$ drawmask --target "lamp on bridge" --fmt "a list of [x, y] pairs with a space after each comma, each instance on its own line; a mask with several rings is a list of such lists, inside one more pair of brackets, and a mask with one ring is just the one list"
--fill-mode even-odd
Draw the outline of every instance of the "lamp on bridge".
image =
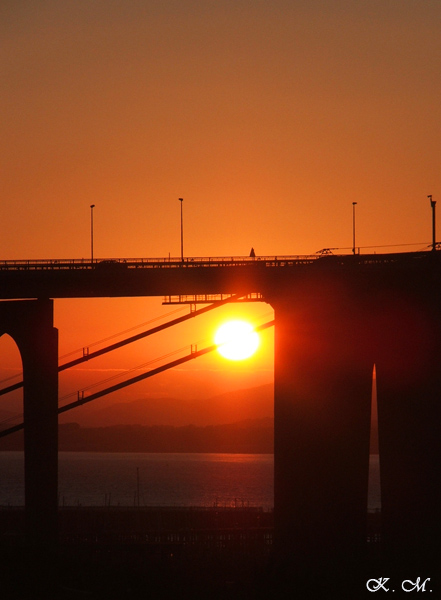
[[91, 214], [91, 264], [93, 265], [94, 258], [93, 249], [93, 210], [95, 206], [93, 203], [91, 206], [90, 204]]
[[435, 212], [436, 208], [436, 201], [432, 201], [432, 195], [428, 195], [428, 199], [430, 200], [430, 204], [432, 209], [432, 250], [435, 251], [436, 249], [436, 216]]
[[355, 207], [357, 204], [357, 202], [352, 202], [353, 210], [353, 246], [352, 250], [354, 255], [355, 255], [355, 216]]
[[184, 261], [183, 248], [183, 198], [179, 198], [180, 204], [180, 215], [181, 235], [181, 259], [182, 263]]

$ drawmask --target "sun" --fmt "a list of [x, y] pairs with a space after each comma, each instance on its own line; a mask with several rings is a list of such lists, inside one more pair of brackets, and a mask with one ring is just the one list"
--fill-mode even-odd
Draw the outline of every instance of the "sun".
[[231, 320], [221, 325], [216, 332], [214, 340], [218, 351], [224, 358], [237, 361], [246, 359], [252, 356], [256, 351], [260, 343], [260, 339], [258, 334], [250, 323], [242, 320]]

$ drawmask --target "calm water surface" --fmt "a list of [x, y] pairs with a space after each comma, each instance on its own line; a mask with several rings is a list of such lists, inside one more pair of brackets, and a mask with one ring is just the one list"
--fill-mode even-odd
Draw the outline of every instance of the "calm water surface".
[[[273, 454], [209, 454], [99, 453], [59, 452], [59, 505], [75, 505], [92, 506], [113, 505], [132, 506], [139, 501], [140, 505], [153, 506], [188, 506], [241, 505], [260, 506], [267, 510], [274, 507], [273, 486]], [[23, 452], [0, 452], [0, 505], [24, 505]], [[380, 507], [380, 492], [378, 478], [378, 455], [372, 455], [369, 500], [369, 509], [374, 510]]]
[[[139, 497], [140, 505], [195, 506], [230, 505], [243, 503], [268, 509], [273, 506], [273, 454], [206, 454], [104, 453], [59, 452], [59, 505], [116, 505], [133, 506]], [[0, 505], [24, 505], [23, 452], [0, 452], [0, 470], [1, 476]]]

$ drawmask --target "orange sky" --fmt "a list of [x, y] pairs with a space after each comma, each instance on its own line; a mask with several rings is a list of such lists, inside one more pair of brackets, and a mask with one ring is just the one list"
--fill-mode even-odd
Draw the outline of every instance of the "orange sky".
[[[1, 259], [90, 257], [90, 204], [94, 204], [94, 249], [96, 258], [180, 256], [180, 197], [184, 197], [184, 253], [188, 256], [248, 255], [252, 245], [258, 255], [314, 253], [324, 247], [347, 248], [352, 247], [352, 202], [356, 201], [356, 246], [387, 250], [420, 249], [431, 242], [431, 213], [427, 194], [441, 201], [440, 171], [441, 157], [441, 5], [439, 0], [312, 0], [206, 0], [99, 0], [94, 1], [22, 0], [2, 3], [0, 10], [1, 127], [2, 131], [0, 257]], [[164, 313], [159, 298], [128, 301], [56, 301], [61, 354]], [[155, 342], [159, 354], [205, 337], [214, 320], [207, 317], [203, 323]], [[262, 365], [256, 358], [254, 373], [272, 372], [271, 352], [266, 352]], [[131, 365], [145, 362], [149, 350], [129, 350]], [[127, 359], [108, 358], [103, 368], [119, 368]], [[213, 387], [214, 378], [205, 378], [206, 386]], [[267, 313], [267, 305], [252, 310]], [[219, 360], [206, 358], [221, 369]]]
[[[78, 390], [84, 390], [86, 396], [190, 353], [190, 344], [197, 345], [198, 350], [214, 344], [214, 334], [220, 323], [233, 318], [244, 318], [258, 325], [274, 319], [272, 308], [264, 303], [242, 303], [219, 308], [212, 312], [193, 319], [96, 359], [60, 373], [59, 384], [60, 406], [76, 401]], [[73, 421], [87, 424], [89, 414], [113, 403], [146, 399], [146, 413], [150, 415], [148, 399], [166, 397], [205, 401], [212, 397], [234, 390], [258, 387], [273, 382], [273, 328], [260, 332], [261, 344], [253, 357], [243, 361], [229, 361], [214, 352], [95, 401], [85, 406], [66, 413], [60, 417], [60, 422]], [[91, 352], [188, 313], [189, 306], [162, 306], [160, 298], [106, 299], [87, 300], [55, 300], [55, 324], [59, 329], [59, 348], [60, 364], [82, 356], [82, 347], [87, 346]], [[0, 338], [0, 355], [2, 359], [0, 371], [1, 387], [15, 383], [19, 378], [5, 380], [21, 372], [21, 363], [17, 347], [7, 335]], [[0, 422], [2, 409], [17, 414], [22, 412], [22, 393], [18, 391], [0, 398]], [[244, 419], [263, 416], [261, 409], [257, 415], [247, 412], [239, 416]], [[273, 416], [270, 409], [265, 416]], [[150, 419], [156, 421], [153, 414]]]

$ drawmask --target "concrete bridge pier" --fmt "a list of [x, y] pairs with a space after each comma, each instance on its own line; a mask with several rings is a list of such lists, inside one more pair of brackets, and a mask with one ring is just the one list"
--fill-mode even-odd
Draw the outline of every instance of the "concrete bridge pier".
[[[421, 577], [434, 579], [438, 575], [441, 555], [441, 328], [440, 283], [437, 278], [425, 277], [425, 279], [399, 288], [393, 297], [378, 296], [377, 327], [379, 334], [377, 369], [378, 414], [382, 496], [383, 550], [385, 558], [399, 577], [409, 578], [408, 572], [415, 572]], [[441, 585], [438, 578], [438, 592]]]
[[333, 589], [341, 591], [343, 585], [353, 590], [348, 580], [355, 575], [363, 560], [365, 551], [369, 456], [370, 417], [373, 360], [370, 350], [364, 343], [368, 312], [360, 306], [358, 294], [349, 292], [347, 287], [334, 280], [315, 282], [305, 280], [272, 297], [270, 301], [275, 310], [275, 440], [274, 457], [275, 549], [276, 563], [288, 587], [311, 594], [316, 591], [319, 597], [329, 597]]
[[388, 578], [431, 578], [435, 589], [441, 557], [441, 322], [441, 283], [436, 272], [429, 269], [410, 272], [392, 270], [379, 276], [374, 272], [340, 274], [336, 272], [300, 278], [286, 287], [280, 282], [266, 297], [275, 309], [275, 544], [277, 562], [294, 590], [302, 580], [305, 592], [312, 586], [329, 595], [335, 586], [354, 590], [371, 576], [373, 566], [366, 562], [366, 524], [372, 367], [376, 363], [382, 503], [382, 539], [380, 560]]
[[57, 538], [58, 473], [58, 330], [53, 327], [53, 300], [24, 300], [22, 301], [9, 301], [0, 303], [0, 334], [8, 333], [15, 341], [21, 354], [23, 366], [23, 401], [24, 423], [26, 537], [30, 545], [47, 546], [55, 545]]

